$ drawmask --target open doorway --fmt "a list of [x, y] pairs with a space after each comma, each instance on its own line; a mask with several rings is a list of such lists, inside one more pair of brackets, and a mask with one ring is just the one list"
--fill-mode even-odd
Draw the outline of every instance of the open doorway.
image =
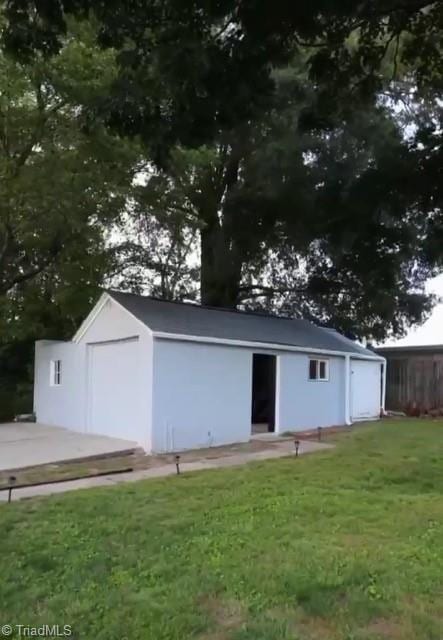
[[251, 414], [252, 434], [274, 432], [275, 428], [276, 368], [276, 356], [264, 354], [253, 354], [252, 365], [252, 409]]

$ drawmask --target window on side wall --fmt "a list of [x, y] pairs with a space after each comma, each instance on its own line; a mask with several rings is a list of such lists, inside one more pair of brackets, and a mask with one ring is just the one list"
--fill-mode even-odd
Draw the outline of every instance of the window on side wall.
[[309, 361], [309, 379], [319, 381], [329, 381], [329, 361], [325, 359], [314, 359], [312, 357]]
[[51, 386], [57, 386], [61, 385], [61, 381], [62, 367], [61, 360], [52, 360], [50, 370], [50, 382]]

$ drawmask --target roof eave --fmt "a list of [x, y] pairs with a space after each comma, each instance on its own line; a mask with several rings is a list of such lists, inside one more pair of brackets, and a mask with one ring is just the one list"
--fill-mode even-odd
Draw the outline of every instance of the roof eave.
[[211, 337], [207, 336], [199, 336], [157, 331], [153, 331], [152, 334], [155, 339], [160, 339], [181, 341], [196, 342], [210, 344], [217, 344], [231, 346], [238, 346], [251, 348], [266, 349], [307, 353], [332, 356], [344, 357], [348, 356], [358, 359], [382, 362], [386, 361], [385, 357], [375, 354], [373, 355], [360, 353], [355, 351], [344, 351], [325, 349], [316, 347], [289, 345], [278, 343], [274, 343], [250, 341]]

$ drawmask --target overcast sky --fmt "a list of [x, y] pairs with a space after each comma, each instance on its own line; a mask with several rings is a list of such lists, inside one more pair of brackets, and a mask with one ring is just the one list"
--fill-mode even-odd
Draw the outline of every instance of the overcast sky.
[[[436, 306], [430, 318], [421, 326], [415, 329], [410, 330], [407, 336], [399, 340], [390, 340], [385, 343], [387, 345], [414, 345], [437, 344], [443, 344], [443, 303]], [[443, 273], [441, 275], [429, 281], [428, 286], [429, 291], [443, 297]]]

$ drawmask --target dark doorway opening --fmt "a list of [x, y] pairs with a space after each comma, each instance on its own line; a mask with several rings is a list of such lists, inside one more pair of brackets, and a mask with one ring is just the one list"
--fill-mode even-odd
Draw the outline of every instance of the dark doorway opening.
[[276, 356], [263, 354], [253, 354], [252, 369], [252, 410], [251, 415], [252, 429], [252, 433], [274, 432], [275, 428], [276, 370]]

